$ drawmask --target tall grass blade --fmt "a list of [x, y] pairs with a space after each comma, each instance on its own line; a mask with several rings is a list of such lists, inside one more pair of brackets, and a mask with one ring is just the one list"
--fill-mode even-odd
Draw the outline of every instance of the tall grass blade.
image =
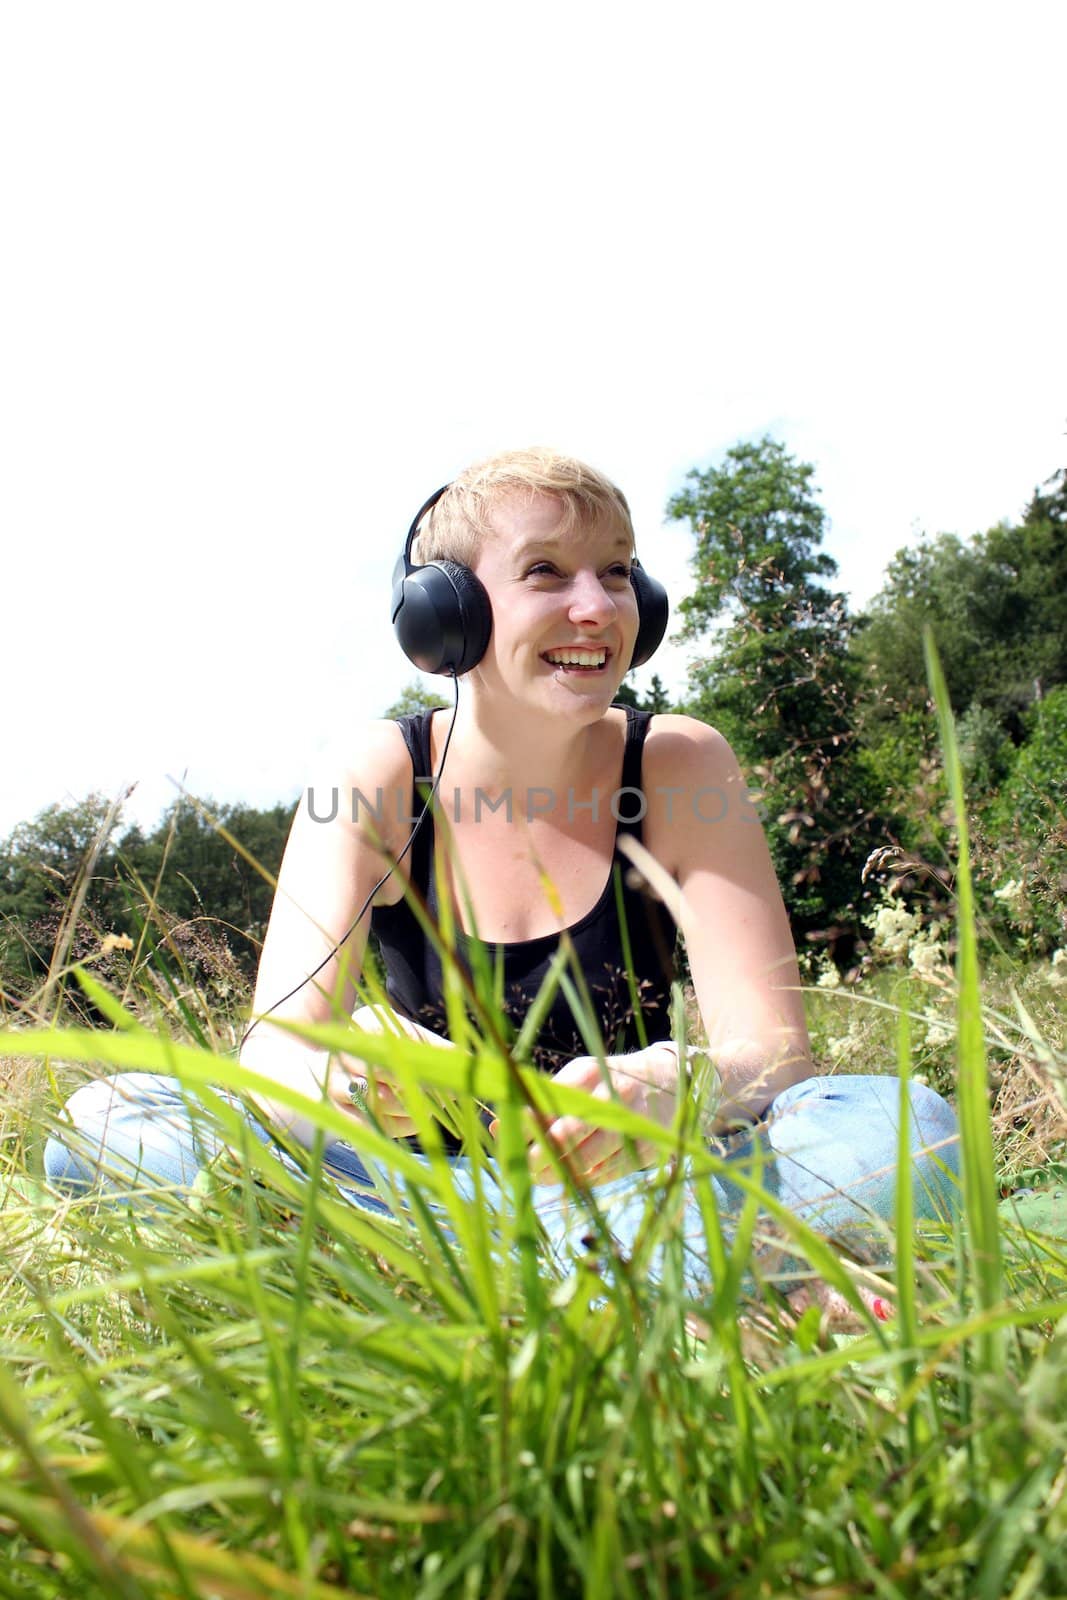
[[[981, 995], [967, 813], [956, 732], [946, 685], [930, 628], [924, 630], [924, 648], [929, 682], [936, 707], [947, 783], [957, 829], [957, 862], [958, 1108], [969, 1270], [978, 1309], [992, 1312], [1003, 1296], [1003, 1276], [987, 1062], [981, 1007]], [[992, 1330], [977, 1339], [978, 1365], [981, 1370], [1002, 1371], [1004, 1364], [1004, 1341]]]
[[912, 1118], [910, 1088], [911, 1080], [911, 1034], [910, 1019], [906, 1005], [900, 1004], [897, 1014], [897, 1064], [900, 1088], [898, 1131], [897, 1176], [894, 1217], [897, 1313], [896, 1342], [901, 1353], [900, 1382], [908, 1393], [907, 1424], [910, 1449], [917, 1454], [920, 1447], [920, 1425], [916, 1399], [911, 1392], [918, 1368], [915, 1356], [919, 1327], [916, 1284], [911, 1136]]

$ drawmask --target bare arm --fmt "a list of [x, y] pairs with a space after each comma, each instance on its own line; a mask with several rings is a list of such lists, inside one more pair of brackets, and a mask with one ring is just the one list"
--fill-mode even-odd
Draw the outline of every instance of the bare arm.
[[[716, 1124], [718, 1131], [758, 1116], [778, 1092], [811, 1074], [810, 1051], [792, 935], [763, 830], [734, 754], [720, 734], [691, 718], [671, 716], [657, 719], [656, 737], [649, 739], [646, 784], [652, 793], [647, 845], [681, 887], [681, 924], [709, 1051], [723, 1082], [723, 1095]], [[677, 786], [669, 825], [660, 791], [668, 785]]]
[[[347, 1087], [352, 1077], [367, 1076], [367, 1067], [357, 1059], [333, 1056], [270, 1025], [272, 1020], [317, 1023], [352, 1015], [365, 949], [370, 910], [353, 926], [360, 908], [388, 869], [397, 823], [410, 812], [411, 765], [400, 732], [393, 724], [375, 723], [362, 732], [349, 767], [333, 769], [302, 795], [287, 843], [257, 977], [252, 1019], [263, 1016], [251, 1029], [241, 1049], [241, 1063], [317, 1100], [324, 1094], [355, 1117]], [[414, 1130], [380, 1071], [375, 1109], [385, 1130], [400, 1138]], [[306, 1143], [312, 1137], [311, 1125], [274, 1101], [261, 1101], [266, 1114]], [[382, 822], [377, 825], [368, 806], [352, 804], [354, 788], [373, 801], [381, 790]], [[394, 876], [378, 891], [374, 903], [396, 898], [401, 886]], [[360, 1014], [356, 1021], [374, 1027], [373, 1016]]]

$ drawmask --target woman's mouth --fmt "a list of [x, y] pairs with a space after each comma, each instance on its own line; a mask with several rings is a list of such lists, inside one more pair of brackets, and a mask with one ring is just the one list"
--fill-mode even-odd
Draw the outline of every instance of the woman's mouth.
[[549, 665], [569, 673], [594, 673], [604, 670], [610, 654], [606, 647], [568, 647], [562, 649], [546, 651], [542, 657]]

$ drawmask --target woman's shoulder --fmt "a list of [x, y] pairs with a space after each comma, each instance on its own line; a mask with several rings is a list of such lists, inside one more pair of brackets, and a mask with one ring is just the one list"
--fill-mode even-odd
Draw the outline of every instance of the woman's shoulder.
[[390, 848], [410, 810], [413, 774], [413, 759], [400, 722], [388, 719], [374, 719], [358, 725], [333, 739], [319, 751], [312, 763], [312, 775], [307, 788], [308, 801], [320, 817], [325, 815], [359, 830], [372, 823]]
[[729, 742], [717, 729], [690, 716], [667, 714], [653, 716], [646, 740], [646, 754], [642, 766], [642, 784], [647, 806], [644, 836], [649, 849], [672, 875], [684, 875], [694, 862], [707, 863], [713, 855], [748, 850], [753, 829], [748, 825], [759, 820], [744, 776]]
[[332, 737], [314, 758], [313, 767], [318, 778], [335, 783], [360, 783], [373, 779], [382, 782], [410, 775], [411, 759], [400, 721], [385, 718], [369, 720]]
[[673, 774], [677, 782], [706, 782], [709, 770], [718, 770], [723, 776], [737, 768], [736, 758], [727, 740], [716, 728], [694, 717], [679, 713], [657, 713], [650, 716], [645, 741], [645, 770]]

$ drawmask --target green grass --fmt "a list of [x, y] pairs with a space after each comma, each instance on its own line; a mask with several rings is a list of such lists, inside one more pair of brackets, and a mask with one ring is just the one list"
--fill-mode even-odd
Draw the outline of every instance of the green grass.
[[[442, 1157], [428, 1174], [370, 1130], [357, 1136], [369, 1156], [389, 1157], [422, 1196], [383, 1221], [340, 1200], [313, 1153], [300, 1180], [254, 1140], [203, 1176], [192, 1198], [154, 1192], [152, 1209], [48, 1196], [38, 1178], [41, 1139], [65, 1088], [83, 1072], [133, 1066], [179, 1074], [190, 1089], [251, 1086], [177, 972], [120, 1002], [87, 983], [110, 1027], [31, 1027], [14, 1018], [0, 1039], [8, 1095], [0, 1119], [0, 1596], [125, 1597], [525, 1596], [948, 1596], [1019, 1600], [1067, 1593], [1067, 1242], [1029, 1236], [995, 1207], [999, 1189], [1064, 1146], [1064, 1056], [1056, 1004], [1017, 974], [982, 1001], [961, 883], [957, 976], [935, 999], [960, 1019], [926, 1059], [928, 986], [886, 975], [853, 993], [811, 993], [816, 1047], [854, 1027], [849, 1070], [921, 1070], [957, 1092], [965, 1140], [964, 1220], [956, 1231], [911, 1223], [906, 1193], [898, 1199], [896, 1260], [884, 1283], [898, 1316], [847, 1341], [820, 1334], [818, 1313], [788, 1319], [771, 1287], [758, 1294], [744, 1273], [762, 1226], [755, 1179], [739, 1225], [724, 1229], [705, 1185], [705, 1232], [718, 1290], [690, 1302], [668, 1226], [672, 1184], [650, 1184], [647, 1239], [629, 1261], [605, 1239], [573, 1269], [549, 1258], [536, 1232], [522, 1152], [525, 1103], [587, 1105], [519, 1068], [496, 1047], [445, 1052], [369, 1037], [363, 1053], [389, 1063], [424, 1118], [436, 1096], [469, 1107], [472, 1093], [499, 1103], [504, 1204], [495, 1215], [458, 1197]], [[1022, 1155], [991, 1105], [1010, 1077], [1041, 1093], [1044, 1121]], [[794, 1252], [847, 1290], [855, 1269], [800, 1225], [780, 1216]], [[605, 1118], [713, 1169], [689, 1129], [650, 1130], [622, 1106], [608, 1106]], [[325, 1132], [354, 1134], [336, 1111], [304, 1104]], [[589, 1194], [574, 1193], [595, 1234], [601, 1224]], [[666, 1240], [658, 1279], [649, 1270], [654, 1245]]]

